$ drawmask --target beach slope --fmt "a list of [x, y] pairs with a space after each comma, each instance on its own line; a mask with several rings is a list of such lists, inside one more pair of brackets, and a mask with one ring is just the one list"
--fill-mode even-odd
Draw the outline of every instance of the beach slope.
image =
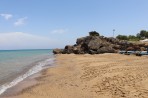
[[7, 98], [148, 98], [148, 57], [144, 56], [142, 57], [130, 56], [118, 54], [114, 54], [106, 53], [107, 54], [91, 55], [87, 54], [83, 55], [67, 54], [63, 55], [63, 54], [56, 55], [56, 66], [48, 69], [46, 71], [42, 72], [41, 76], [36, 78], [37, 82], [37, 84], [24, 89], [20, 92], [14, 95], [6, 97]]

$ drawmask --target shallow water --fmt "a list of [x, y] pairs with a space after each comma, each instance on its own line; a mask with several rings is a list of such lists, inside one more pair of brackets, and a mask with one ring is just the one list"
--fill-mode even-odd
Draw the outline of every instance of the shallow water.
[[54, 57], [52, 53], [52, 50], [48, 50], [49, 49], [45, 50], [1, 50], [0, 53], [0, 94], [1, 94], [6, 90], [11, 87], [15, 85], [19, 82], [31, 75], [38, 72], [38, 71], [42, 70], [44, 66], [49, 65], [53, 63]]

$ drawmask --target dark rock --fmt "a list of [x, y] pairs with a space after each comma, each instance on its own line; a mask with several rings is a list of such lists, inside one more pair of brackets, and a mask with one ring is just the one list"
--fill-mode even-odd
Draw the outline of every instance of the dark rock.
[[146, 50], [146, 49], [148, 46], [148, 44], [137, 44], [129, 43], [128, 41], [122, 40], [117, 39], [112, 37], [108, 38], [103, 36], [100, 36], [98, 32], [94, 31], [90, 32], [89, 31], [89, 36], [79, 38], [76, 40], [76, 44], [72, 46], [70, 45], [64, 46], [66, 47], [62, 50], [63, 49], [54, 49], [53, 52], [55, 54], [63, 53], [64, 54], [68, 54], [72, 53], [79, 54], [83, 54], [87, 53], [92, 54], [109, 53], [115, 53], [119, 51], [119, 50], [134, 51], [141, 51]]
[[62, 52], [62, 54], [67, 54], [67, 50], [64, 49]]
[[109, 42], [113, 44], [119, 44], [119, 40], [115, 38], [111, 37], [109, 38], [105, 38], [107, 42]]
[[97, 51], [91, 50], [89, 50], [89, 54], [98, 54]]
[[85, 37], [81, 37], [83, 38], [78, 38], [76, 42], [77, 45], [80, 45], [84, 43], [85, 39]]
[[125, 50], [128, 51], [135, 51], [135, 50], [133, 47], [129, 47]]
[[136, 45], [133, 46], [134, 50], [135, 51], [140, 51], [140, 46]]
[[96, 38], [93, 38], [89, 41], [87, 45], [88, 45], [88, 49], [93, 50], [97, 50], [102, 47], [104, 43], [99, 37], [94, 37]]
[[119, 45], [113, 44], [111, 45], [113, 49], [118, 50], [122, 49], [121, 48], [121, 46]]
[[69, 54], [73, 53], [73, 50], [74, 46], [67, 45], [67, 47], [66, 45], [63, 53], [67, 52], [67, 54]]
[[73, 52], [76, 54], [82, 54], [81, 47], [82, 46], [76, 46], [73, 48]]
[[95, 31], [93, 31], [89, 32], [89, 35], [92, 36], [100, 36], [100, 34], [99, 33]]
[[115, 51], [112, 47], [106, 46], [107, 47], [103, 47], [97, 50], [97, 52], [98, 54], [103, 53], [115, 53]]
[[55, 54], [61, 54], [63, 51], [63, 49], [57, 49], [59, 48], [53, 50], [54, 55]]

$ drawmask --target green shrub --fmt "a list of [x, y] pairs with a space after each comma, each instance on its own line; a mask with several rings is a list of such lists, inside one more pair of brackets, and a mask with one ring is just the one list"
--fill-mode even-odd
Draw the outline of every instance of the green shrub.
[[128, 40], [128, 37], [125, 35], [119, 35], [115, 38], [122, 40]]
[[89, 35], [92, 36], [100, 36], [100, 34], [99, 33], [95, 31], [93, 31], [89, 32]]

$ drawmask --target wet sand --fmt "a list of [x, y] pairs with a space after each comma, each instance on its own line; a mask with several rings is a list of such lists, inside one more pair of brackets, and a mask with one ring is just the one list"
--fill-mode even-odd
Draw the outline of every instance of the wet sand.
[[[9, 96], [2, 97], [4, 98], [148, 98], [148, 57], [146, 56], [138, 57], [130, 55], [130, 56], [118, 54], [110, 54], [90, 55], [88, 54], [84, 55], [80, 55], [70, 54], [68, 55], [57, 55], [56, 58], [56, 66], [43, 71], [41, 75], [35, 78], [37, 82], [31, 86], [28, 87], [23, 89], [16, 93]], [[26, 84], [26, 83], [21, 83], [22, 86]], [[31, 80], [27, 83], [31, 82]]]

